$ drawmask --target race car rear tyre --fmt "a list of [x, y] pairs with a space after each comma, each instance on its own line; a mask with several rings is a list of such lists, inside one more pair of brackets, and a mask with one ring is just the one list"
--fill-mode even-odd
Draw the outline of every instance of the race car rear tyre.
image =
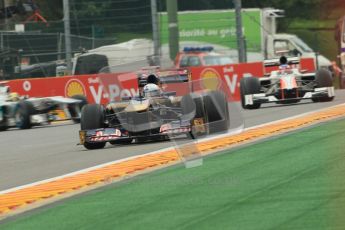
[[255, 103], [252, 105], [246, 105], [245, 102], [245, 95], [257, 94], [260, 93], [261, 86], [260, 83], [259, 79], [255, 77], [243, 77], [240, 82], [240, 90], [241, 100], [241, 104], [244, 109], [256, 109], [260, 108], [261, 104], [259, 103]]
[[31, 115], [35, 114], [34, 113], [34, 107], [32, 103], [28, 101], [24, 100], [23, 100], [19, 102], [15, 111], [15, 122], [17, 127], [21, 129], [30, 129], [32, 126], [31, 119]]
[[[83, 107], [81, 114], [81, 130], [88, 130], [93, 129], [104, 128], [105, 126], [105, 114], [104, 110], [102, 106], [97, 104], [88, 104]], [[91, 150], [96, 149], [100, 149], [104, 148], [106, 144], [105, 142], [96, 143], [92, 143], [84, 142], [84, 147]]]
[[212, 91], [203, 96], [205, 109], [208, 125], [208, 130], [209, 134], [224, 132], [228, 131], [230, 127], [230, 119], [228, 103], [227, 99], [224, 93], [219, 91]]
[[[331, 72], [325, 69], [321, 69], [317, 71], [315, 77], [316, 87], [319, 88], [328, 87], [332, 87], [333, 85], [333, 81]], [[335, 98], [333, 97], [328, 97], [328, 96], [326, 97], [312, 98], [312, 101], [315, 102], [326, 102], [331, 101]]]
[[70, 113], [72, 121], [75, 123], [80, 123], [81, 112], [83, 107], [88, 104], [87, 98], [83, 95], [75, 95], [70, 98], [80, 100], [82, 101], [78, 104], [73, 104], [68, 106], [68, 109]]

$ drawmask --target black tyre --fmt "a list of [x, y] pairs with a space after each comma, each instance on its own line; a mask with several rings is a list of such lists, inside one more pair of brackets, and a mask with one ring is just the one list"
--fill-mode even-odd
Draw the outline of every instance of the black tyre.
[[208, 123], [208, 128], [209, 134], [224, 132], [228, 131], [230, 127], [230, 119], [228, 103], [227, 99], [224, 93], [219, 91], [212, 91], [204, 95], [204, 103], [206, 115]]
[[81, 95], [75, 95], [70, 98], [81, 100], [81, 103], [80, 103], [76, 105], [75, 104], [67, 106], [70, 113], [72, 121], [75, 123], [80, 123], [81, 113], [83, 107], [88, 104], [87, 98], [85, 96]]
[[21, 129], [30, 129], [32, 126], [31, 119], [31, 115], [35, 114], [34, 113], [34, 107], [32, 103], [28, 101], [24, 100], [19, 102], [15, 111], [15, 118], [16, 126]]
[[191, 94], [189, 94], [184, 96], [183, 96], [181, 100], [181, 104], [182, 114], [183, 115], [182, 120], [193, 120], [196, 114], [196, 105]]
[[[105, 114], [104, 110], [102, 106], [97, 104], [88, 104], [83, 107], [81, 114], [81, 130], [88, 130], [93, 129], [104, 128], [105, 126]], [[99, 143], [92, 143], [84, 142], [84, 147], [91, 150], [94, 149], [100, 149], [104, 148], [106, 144], [105, 142]]]
[[[206, 117], [207, 117], [205, 112], [203, 96], [195, 94], [189, 94], [191, 95], [186, 95], [182, 98], [181, 103], [182, 112], [183, 116], [182, 120], [193, 120], [196, 118], [200, 118], [204, 119], [204, 122], [207, 122]], [[197, 132], [197, 130], [193, 129], [191, 133], [188, 136], [195, 138], [201, 135], [206, 133]]]
[[254, 77], [245, 77], [241, 79], [240, 83], [240, 87], [241, 103], [243, 108], [246, 109], [256, 109], [260, 108], [261, 104], [259, 103], [255, 103], [252, 105], [245, 105], [245, 95], [256, 94], [260, 93], [261, 86], [260, 83], [259, 79]]
[[[328, 87], [332, 87], [333, 85], [333, 81], [331, 72], [325, 69], [321, 69], [316, 72], [315, 79], [316, 87], [319, 88]], [[328, 97], [312, 98], [313, 103], [314, 102], [326, 102], [331, 101], [335, 98], [334, 97], [330, 97], [326, 96]]]
[[133, 139], [121, 139], [119, 140], [111, 141], [110, 144], [115, 145], [128, 145], [132, 143]]
[[7, 118], [7, 110], [5, 106], [4, 107], [0, 107], [0, 109], [1, 117], [2, 117], [0, 121], [0, 131], [6, 131], [8, 129]]
[[206, 117], [206, 113], [204, 105], [204, 101], [203, 97], [199, 96], [195, 97], [194, 96], [193, 100], [195, 104], [196, 107], [195, 118], [204, 118]]
[[181, 101], [182, 114], [186, 117], [184, 118], [189, 118], [189, 120], [191, 120], [195, 118], [205, 118], [204, 100], [202, 95], [193, 94], [189, 94], [184, 96]]
[[9, 126], [1, 124], [2, 123], [4, 122], [1, 122], [0, 124], [0, 133], [1, 131], [5, 131], [9, 128], [7, 127]]

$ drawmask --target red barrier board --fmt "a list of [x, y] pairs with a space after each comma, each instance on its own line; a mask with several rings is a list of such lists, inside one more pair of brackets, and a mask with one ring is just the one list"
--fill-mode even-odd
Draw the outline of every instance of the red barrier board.
[[74, 76], [56, 77], [46, 78], [24, 79], [8, 81], [8, 84], [13, 92], [17, 92], [21, 95], [27, 95], [31, 97], [39, 97], [58, 96], [71, 97], [74, 95], [85, 95], [90, 103], [96, 103], [105, 104], [109, 102], [110, 100], [121, 96], [132, 95], [137, 93], [137, 88], [134, 84], [132, 88], [128, 85], [127, 89], [123, 89], [121, 85], [119, 85], [118, 76], [121, 74], [109, 74], [107, 77], [108, 80], [103, 84], [100, 79], [99, 75], [82, 75]]
[[[315, 72], [316, 69], [315, 66], [314, 58], [301, 58], [299, 64], [290, 65], [292, 69], [293, 68], [297, 68], [297, 69], [305, 71], [310, 73]], [[279, 66], [266, 66], [265, 69], [265, 73], [267, 74], [271, 72], [279, 69]]]
[[[85, 75], [58, 77], [27, 79], [12, 80], [7, 83], [13, 92], [17, 92], [21, 95], [27, 95], [31, 97], [39, 97], [58, 96], [71, 97], [74, 95], [85, 95], [90, 103], [96, 103], [105, 104], [112, 100], [116, 100], [124, 96], [132, 96], [138, 94], [138, 88], [135, 71], [128, 73], [117, 73], [93, 75]], [[272, 69], [265, 69], [262, 62], [256, 63], [247, 63], [222, 66], [202, 67], [197, 67], [191, 68], [193, 84], [193, 90], [202, 90], [206, 89], [223, 90], [228, 94], [230, 100], [240, 100], [239, 84], [242, 77], [248, 76], [263, 77], [264, 73]], [[311, 72], [315, 69], [313, 59], [301, 59], [300, 69], [306, 69]], [[166, 86], [166, 91], [184, 91], [173, 84]]]
[[199, 87], [201, 88], [196, 88], [197, 90], [201, 89], [224, 90], [227, 94], [231, 100], [235, 100], [236, 101], [240, 100], [240, 92], [239, 88], [241, 78], [249, 76], [260, 77], [264, 75], [263, 63], [259, 62], [255, 63], [248, 63], [228, 65], [224, 66], [204, 67], [197, 67], [191, 68], [193, 80], [199, 80], [200, 84]]

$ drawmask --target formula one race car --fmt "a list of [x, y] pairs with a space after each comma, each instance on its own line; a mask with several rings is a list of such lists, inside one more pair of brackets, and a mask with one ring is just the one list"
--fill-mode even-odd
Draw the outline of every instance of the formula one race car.
[[138, 142], [153, 140], [163, 140], [178, 136], [194, 138], [200, 135], [227, 131], [230, 125], [228, 103], [224, 94], [218, 91], [198, 92], [190, 92], [186, 95], [176, 96], [176, 92], [163, 92], [161, 84], [180, 83], [188, 88], [189, 80], [189, 71], [177, 71], [157, 72], [148, 75], [146, 71], [138, 73], [137, 78], [139, 91], [139, 95], [132, 97], [123, 98], [117, 102], [112, 102], [105, 106], [94, 104], [90, 104], [85, 106], [82, 111], [81, 120], [80, 142], [86, 149], [99, 149], [104, 148], [107, 142], [114, 144], [128, 144], [133, 141]]
[[288, 59], [284, 56], [277, 60], [265, 61], [265, 66], [279, 66], [279, 70], [272, 71], [269, 76], [260, 78], [252, 77], [245, 77], [241, 79], [240, 84], [241, 101], [243, 109], [258, 109], [264, 103], [272, 103], [285, 104], [296, 103], [305, 99], [310, 99], [314, 102], [320, 102], [331, 101], [334, 99], [335, 93], [332, 81], [332, 75], [327, 69], [321, 69], [314, 73], [302, 73], [299, 69], [290, 67], [299, 63], [299, 59], [294, 58]]
[[[4, 131], [12, 127], [16, 127], [22, 129], [30, 129], [32, 126], [48, 124], [53, 121], [60, 120], [71, 119], [75, 122], [80, 122], [80, 117], [81, 109], [87, 102], [85, 98], [79, 95], [73, 98], [56, 97], [34, 98], [30, 98], [20, 97], [17, 93], [11, 92], [9, 86], [2, 82], [0, 84], [0, 131]], [[63, 114], [61, 117], [59, 113]]]

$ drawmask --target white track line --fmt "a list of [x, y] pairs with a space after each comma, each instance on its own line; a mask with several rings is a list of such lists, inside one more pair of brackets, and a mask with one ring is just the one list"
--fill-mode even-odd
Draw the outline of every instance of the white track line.
[[[174, 149], [174, 147], [165, 148], [160, 150], [147, 153], [117, 160], [95, 166], [80, 170], [60, 176], [24, 185], [5, 190], [0, 191], [0, 195], [16, 191], [22, 189], [42, 184], [50, 182], [79, 174], [104, 167], [114, 164], [126, 161], [140, 157], [157, 154], [161, 152]], [[201, 143], [205, 141], [211, 140], [228, 136], [234, 135], [239, 133], [243, 130], [245, 131], [265, 126], [297, 118], [305, 116], [310, 114], [337, 107], [345, 105], [345, 103], [329, 107], [308, 112], [297, 115], [290, 117], [258, 125], [243, 129], [239, 128], [236, 129], [231, 132], [223, 134], [213, 136], [197, 140], [197, 143]]]

